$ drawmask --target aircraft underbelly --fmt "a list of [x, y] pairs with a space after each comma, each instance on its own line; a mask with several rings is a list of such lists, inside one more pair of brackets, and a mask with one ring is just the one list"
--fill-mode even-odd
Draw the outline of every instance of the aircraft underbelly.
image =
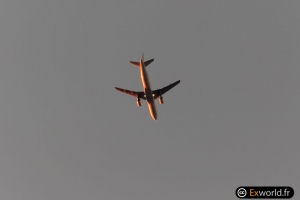
[[141, 75], [142, 83], [145, 90], [146, 88], [151, 90], [151, 86], [148, 74], [145, 68], [143, 68], [145, 67], [141, 68]]
[[146, 96], [146, 98], [151, 117], [155, 120], [157, 119], [157, 112], [154, 99], [152, 93], [151, 85], [150, 82], [148, 74], [144, 66], [145, 65], [141, 65], [141, 76], [142, 82], [144, 89], [144, 93]]

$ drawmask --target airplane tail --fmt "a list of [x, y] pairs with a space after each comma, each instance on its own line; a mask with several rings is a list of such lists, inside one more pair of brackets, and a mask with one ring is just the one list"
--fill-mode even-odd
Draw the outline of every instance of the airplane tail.
[[[144, 62], [145, 67], [146, 67], [151, 63], [155, 60], [154, 59], [150, 59], [150, 60]], [[140, 63], [135, 61], [130, 61], [130, 63], [138, 67], [140, 67]]]

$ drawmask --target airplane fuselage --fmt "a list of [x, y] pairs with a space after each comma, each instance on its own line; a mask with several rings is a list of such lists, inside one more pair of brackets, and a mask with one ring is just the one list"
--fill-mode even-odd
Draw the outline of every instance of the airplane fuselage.
[[142, 58], [140, 61], [140, 69], [142, 84], [143, 84], [145, 97], [147, 102], [151, 117], [155, 120], [157, 119], [157, 112], [155, 104], [155, 102], [152, 91], [149, 77], [144, 64], [144, 60]]

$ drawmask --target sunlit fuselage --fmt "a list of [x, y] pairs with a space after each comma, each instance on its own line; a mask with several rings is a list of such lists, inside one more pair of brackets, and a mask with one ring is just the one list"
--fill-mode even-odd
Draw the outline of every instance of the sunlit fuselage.
[[140, 68], [141, 78], [144, 89], [144, 91], [146, 99], [151, 116], [155, 121], [157, 118], [157, 112], [155, 104], [155, 101], [153, 97], [151, 86], [148, 74], [145, 67], [143, 57], [140, 61]]

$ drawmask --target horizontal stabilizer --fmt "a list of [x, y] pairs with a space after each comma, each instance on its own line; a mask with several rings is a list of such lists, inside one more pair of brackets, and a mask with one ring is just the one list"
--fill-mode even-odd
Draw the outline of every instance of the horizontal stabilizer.
[[144, 62], [145, 67], [146, 67], [151, 63], [155, 60], [154, 59], [150, 59], [150, 60]]
[[139, 62], [131, 61], [130, 62], [130, 63], [137, 66], [138, 67], [140, 67], [140, 63]]
[[[150, 59], [150, 60], [144, 62], [145, 67], [149, 66], [148, 65], [154, 61], [154, 59]], [[131, 61], [130, 62], [130, 63], [138, 67], [140, 67], [140, 63], [139, 62]]]

